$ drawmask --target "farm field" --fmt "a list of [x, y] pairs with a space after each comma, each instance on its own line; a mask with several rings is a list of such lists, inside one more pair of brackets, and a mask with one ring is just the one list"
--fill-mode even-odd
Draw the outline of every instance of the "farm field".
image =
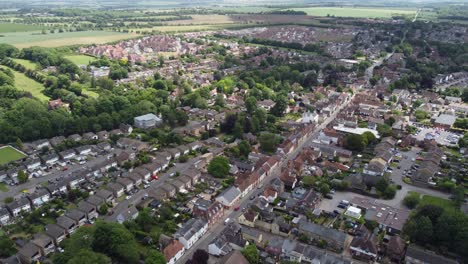
[[184, 20], [180, 20], [168, 21], [167, 24], [172, 25], [189, 25], [210, 24], [220, 24], [235, 23], [235, 22], [230, 16], [224, 15], [218, 15], [215, 14], [211, 15], [191, 15], [192, 19]]
[[19, 32], [36, 31], [41, 30], [46, 27], [35, 25], [22, 24], [10, 23], [0, 22], [0, 33]]
[[11, 59], [14, 61], [19, 64], [23, 65], [26, 69], [33, 70], [35, 70], [37, 66], [37, 64], [28, 60], [20, 59]]
[[[211, 24], [209, 25], [181, 25], [179, 26], [175, 25], [157, 26], [149, 28], [133, 29], [134, 30], [139, 30], [143, 32], [146, 31], [154, 31], [152, 30], [159, 32], [183, 32], [196, 31], [213, 30], [217, 30], [225, 28], [229, 25]], [[235, 25], [233, 24], [228, 24], [231, 25]]]
[[308, 7], [306, 8], [293, 8], [293, 10], [298, 11], [305, 11], [308, 15], [317, 16], [328, 16], [347, 17], [370, 18], [390, 18], [394, 15], [414, 15], [417, 9], [403, 9], [381, 8], [364, 8], [342, 7], [344, 8], [336, 7]]
[[13, 161], [15, 161], [23, 158], [27, 156], [10, 146], [3, 146], [5, 147], [0, 147], [0, 165], [3, 165]]
[[91, 56], [83, 55], [68, 55], [63, 57], [73, 62], [74, 64], [79, 65], [87, 65], [91, 62], [95, 61], [97, 59]]
[[[21, 90], [29, 92], [36, 98], [42, 101], [48, 101], [50, 98], [43, 94], [42, 92], [45, 88], [43, 85], [28, 77], [24, 74], [20, 72], [14, 70], [10, 68], [13, 71], [15, 79], [15, 87], [19, 90]], [[5, 66], [1, 66], [6, 68], [8, 68]]]
[[101, 44], [139, 36], [138, 34], [113, 32], [107, 31], [82, 31], [80, 32], [67, 32], [43, 35], [38, 32], [25, 32], [7, 33], [0, 37], [0, 42], [10, 44], [20, 48], [35, 46], [48, 47], [56, 47], [73, 45], [84, 44]]

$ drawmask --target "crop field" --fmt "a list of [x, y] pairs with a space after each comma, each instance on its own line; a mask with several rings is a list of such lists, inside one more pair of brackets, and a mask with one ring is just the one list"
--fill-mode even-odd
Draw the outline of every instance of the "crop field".
[[225, 28], [228, 28], [229, 25], [236, 25], [234, 24], [227, 24], [223, 25], [217, 24], [212, 24], [208, 25], [181, 25], [179, 26], [175, 25], [157, 26], [149, 28], [133, 29], [135, 30], [139, 30], [143, 32], [146, 31], [153, 31], [151, 30], [162, 32], [185, 32], [196, 31], [213, 30], [217, 30]]
[[43, 26], [34, 25], [22, 24], [11, 23], [1, 22], [0, 25], [0, 32], [1, 34], [6, 33], [16, 32], [20, 32], [35, 31], [40, 30], [44, 28]]
[[395, 15], [414, 15], [417, 11], [414, 9], [403, 9], [381, 8], [369, 8], [337, 7], [309, 7], [305, 8], [294, 8], [293, 10], [306, 12], [308, 15], [317, 16], [329, 16], [346, 17], [369, 18], [390, 18]]
[[95, 61], [96, 59], [95, 57], [84, 55], [68, 55], [63, 57], [73, 62], [74, 64], [79, 65], [87, 65], [91, 62]]
[[190, 25], [211, 24], [220, 24], [235, 23], [235, 22], [230, 16], [224, 15], [219, 15], [214, 14], [210, 15], [191, 15], [192, 19], [168, 21], [167, 24], [172, 25], [185, 25], [190, 24]]
[[26, 157], [26, 155], [21, 152], [10, 146], [3, 146], [5, 147], [0, 147], [0, 165], [8, 164], [9, 163]]
[[101, 44], [139, 36], [138, 34], [113, 32], [107, 31], [82, 31], [80, 32], [67, 32], [43, 35], [38, 32], [24, 32], [6, 33], [0, 38], [0, 42], [10, 44], [20, 48], [35, 46], [48, 47], [57, 47], [83, 44], [81, 45], [92, 44]]
[[[19, 90], [21, 90], [29, 92], [36, 98], [42, 101], [48, 101], [50, 98], [43, 94], [42, 92], [45, 88], [42, 84], [28, 77], [24, 74], [20, 72], [14, 70], [10, 68], [13, 71], [14, 75], [15, 83], [15, 87]], [[5, 66], [4, 66], [0, 66], [2, 67], [9, 68]]]
[[37, 68], [37, 64], [28, 60], [20, 59], [11, 59], [14, 61], [19, 64], [23, 65], [26, 69], [33, 70], [35, 70]]

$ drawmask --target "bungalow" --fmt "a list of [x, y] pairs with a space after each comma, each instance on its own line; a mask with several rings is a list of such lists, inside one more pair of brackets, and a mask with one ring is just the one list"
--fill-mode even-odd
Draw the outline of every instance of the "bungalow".
[[128, 178], [121, 177], [116, 180], [116, 183], [118, 183], [125, 187], [124, 188], [124, 189], [126, 192], [130, 192], [134, 187], [134, 183]]
[[37, 169], [41, 166], [41, 160], [37, 158], [36, 159], [32, 159], [25, 162], [24, 165], [29, 172], [31, 172]]
[[66, 216], [61, 216], [57, 218], [57, 225], [63, 228], [68, 235], [70, 235], [74, 233], [77, 229], [78, 227], [78, 223], [75, 221]]
[[30, 202], [27, 198], [23, 197], [8, 204], [6, 204], [7, 209], [8, 209], [13, 217], [18, 217], [21, 213], [22, 212], [30, 212], [31, 210], [31, 206]]
[[27, 196], [31, 203], [34, 208], [37, 208], [41, 206], [45, 203], [49, 202], [49, 201], [51, 197], [49, 191], [46, 189], [41, 189], [37, 190], [33, 193]]
[[202, 219], [196, 218], [192, 218], [184, 223], [177, 231], [174, 235], [174, 238], [178, 239], [184, 246], [186, 250], [187, 249], [191, 248], [195, 242], [199, 240], [206, 232], [208, 228], [208, 223]]
[[123, 185], [119, 183], [111, 183], [107, 185], [107, 189], [113, 193], [114, 197], [118, 198], [119, 197], [123, 195], [125, 191], [125, 189]]
[[208, 222], [208, 226], [210, 227], [217, 222], [223, 217], [224, 213], [224, 208], [219, 202], [215, 201], [213, 202], [206, 200], [200, 198], [195, 201], [193, 209], [193, 215], [201, 218]]
[[115, 199], [113, 193], [111, 191], [104, 189], [100, 189], [102, 190], [98, 190], [95, 195], [105, 200], [106, 203], [113, 205], [115, 201]]
[[76, 153], [79, 155], [83, 156], [90, 155], [92, 152], [92, 146], [88, 145], [83, 145], [85, 146], [82, 146], [75, 148]]
[[50, 144], [48, 140], [44, 139], [40, 139], [42, 140], [37, 140], [32, 142], [31, 144], [33, 145], [35, 150], [39, 150], [38, 151], [43, 149], [44, 148], [50, 148]]
[[54, 165], [55, 163], [59, 161], [59, 156], [56, 154], [50, 154], [46, 156], [42, 156], [41, 158], [44, 164], [50, 166]]
[[45, 226], [45, 234], [51, 238], [56, 246], [58, 246], [62, 240], [63, 241], [66, 237], [66, 230], [62, 227], [56, 224], [49, 224]]
[[65, 214], [65, 216], [73, 220], [77, 225], [79, 227], [83, 226], [86, 222], [87, 221], [86, 214], [86, 213], [80, 210], [76, 209], [72, 209], [68, 211]]
[[43, 256], [39, 247], [33, 243], [29, 242], [26, 244], [21, 248], [19, 250], [17, 254], [21, 262], [25, 264], [38, 263]]
[[0, 225], [3, 226], [9, 223], [11, 219], [11, 217], [10, 213], [7, 208], [1, 207], [0, 210]]
[[82, 137], [78, 134], [72, 134], [74, 135], [70, 135], [67, 139], [74, 142], [77, 142], [82, 140]]
[[78, 209], [86, 214], [86, 217], [89, 221], [98, 217], [98, 208], [95, 206], [85, 201], [80, 201], [78, 204]]
[[216, 197], [216, 201], [217, 201], [222, 204], [225, 208], [229, 209], [231, 207], [240, 200], [241, 192], [238, 187], [231, 186], [231, 187], [222, 192], [221, 194]]
[[82, 138], [85, 140], [97, 140], [99, 138], [98, 135], [94, 134], [96, 133], [90, 132], [86, 132], [88, 133], [84, 133]]
[[76, 152], [74, 150], [70, 149], [68, 150], [66, 150], [59, 152], [59, 155], [62, 160], [68, 160], [72, 159], [76, 157]]
[[171, 240], [171, 241], [162, 251], [166, 260], [166, 264], [175, 264], [182, 256], [185, 252], [185, 248], [183, 244], [177, 240]]
[[32, 242], [37, 246], [38, 246], [43, 256], [46, 256], [55, 251], [55, 245], [53, 239], [46, 235], [46, 234], [40, 233], [42, 234], [34, 234]]

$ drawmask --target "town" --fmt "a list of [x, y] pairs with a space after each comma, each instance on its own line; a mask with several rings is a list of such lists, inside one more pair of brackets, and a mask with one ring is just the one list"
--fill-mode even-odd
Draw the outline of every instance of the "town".
[[[313, 17], [298, 11], [284, 10], [252, 18], [266, 21], [240, 28], [229, 27], [171, 33], [149, 32], [141, 36], [112, 42], [54, 48], [36, 46], [19, 48], [3, 42], [0, 46], [0, 263], [16, 264], [43, 263], [225, 263], [229, 264], [286, 263], [465, 263], [468, 259], [468, 207], [466, 183], [468, 178], [468, 94], [467, 25], [417, 20], [424, 12], [419, 9], [409, 17], [378, 18], [324, 17], [314, 26], [283, 22], [296, 16], [303, 21]], [[44, 86], [40, 92], [20, 88], [22, 78]], [[56, 18], [49, 13], [40, 13], [44, 20]], [[243, 19], [246, 14], [233, 14]]]

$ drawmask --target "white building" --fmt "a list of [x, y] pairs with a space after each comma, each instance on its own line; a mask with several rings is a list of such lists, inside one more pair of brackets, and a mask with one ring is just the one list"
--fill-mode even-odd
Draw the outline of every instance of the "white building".
[[155, 127], [161, 124], [162, 124], [162, 120], [157, 116], [151, 113], [148, 114], [140, 116], [134, 118], [134, 123], [135, 127], [145, 129]]
[[208, 228], [208, 223], [205, 221], [201, 219], [195, 218], [193, 218], [183, 224], [181, 228], [174, 234], [174, 238], [178, 239], [184, 246], [185, 250], [191, 248], [194, 244], [196, 242], [205, 234]]

